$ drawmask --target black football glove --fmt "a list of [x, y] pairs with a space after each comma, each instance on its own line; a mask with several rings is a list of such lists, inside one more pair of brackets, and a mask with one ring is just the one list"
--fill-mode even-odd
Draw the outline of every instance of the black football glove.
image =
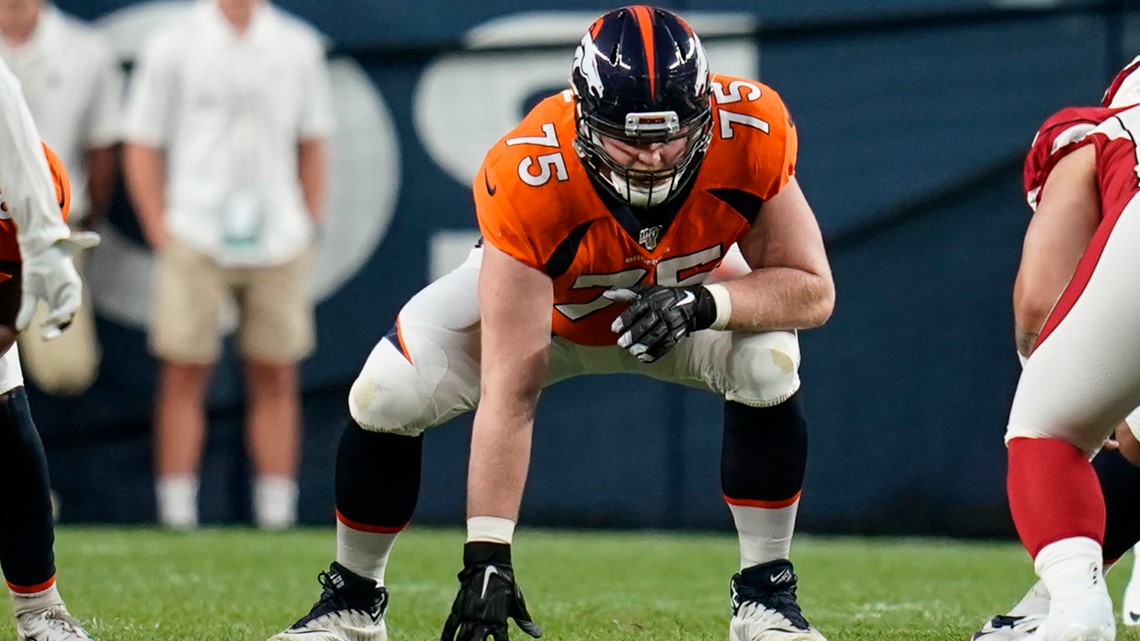
[[650, 363], [660, 358], [677, 345], [680, 340], [693, 332], [710, 327], [716, 319], [716, 304], [710, 291], [703, 286], [679, 287], [640, 284], [626, 289], [613, 289], [602, 294], [612, 300], [629, 303], [628, 307], [613, 323], [610, 329], [619, 335], [617, 343], [643, 362]]
[[509, 545], [489, 542], [468, 542], [464, 548], [464, 568], [458, 575], [460, 588], [442, 632], [441, 641], [484, 641], [490, 638], [496, 641], [508, 641], [507, 619], [512, 617], [522, 631], [534, 638], [541, 637], [542, 629], [532, 621], [520, 589], [515, 582], [512, 569]]

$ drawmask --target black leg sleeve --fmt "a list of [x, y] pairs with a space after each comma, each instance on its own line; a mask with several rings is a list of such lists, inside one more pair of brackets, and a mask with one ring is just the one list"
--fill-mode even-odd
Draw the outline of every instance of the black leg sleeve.
[[24, 387], [17, 388], [0, 396], [0, 567], [6, 580], [13, 585], [23, 587], [39, 586], [55, 576], [55, 567], [53, 549], [54, 535], [47, 462], [42, 442], [33, 422]]
[[341, 437], [336, 464], [335, 483], [335, 499], [338, 513], [349, 525], [358, 524], [370, 528], [398, 530], [406, 526], [412, 516], [418, 499], [422, 464], [422, 434], [414, 437], [365, 430], [350, 419]]
[[721, 477], [724, 494], [728, 499], [764, 501], [784, 501], [797, 495], [802, 488], [807, 454], [807, 430], [798, 393], [784, 402], [772, 407], [757, 408], [726, 400], [724, 412], [724, 433], [721, 464]]
[[1106, 525], [1103, 552], [1105, 560], [1113, 561], [1119, 558], [1140, 540], [1140, 488], [1140, 469], [1132, 465], [1117, 450], [1103, 450], [1093, 459], [1093, 466], [1097, 474], [1104, 496], [1106, 508]]

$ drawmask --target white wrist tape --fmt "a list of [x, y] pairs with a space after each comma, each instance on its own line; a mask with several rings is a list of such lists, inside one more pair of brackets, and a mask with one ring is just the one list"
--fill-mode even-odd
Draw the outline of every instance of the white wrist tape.
[[703, 286], [710, 292], [715, 303], [716, 311], [716, 318], [709, 329], [719, 330], [725, 330], [731, 317], [732, 307], [731, 298], [727, 288], [719, 284], [711, 284]]
[[491, 516], [475, 516], [467, 518], [467, 537], [466, 542], [480, 541], [507, 544], [511, 544], [516, 523], [509, 519]]

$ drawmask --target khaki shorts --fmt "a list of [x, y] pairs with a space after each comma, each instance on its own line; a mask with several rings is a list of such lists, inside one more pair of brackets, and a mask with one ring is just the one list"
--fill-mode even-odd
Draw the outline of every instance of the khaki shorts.
[[283, 264], [267, 267], [239, 268], [221, 267], [206, 255], [171, 240], [159, 255], [154, 287], [154, 301], [149, 338], [151, 352], [162, 360], [206, 364], [213, 363], [219, 355], [222, 337], [221, 316], [227, 300], [236, 303], [238, 315], [237, 346], [243, 356], [272, 363], [295, 363], [307, 355], [315, 348], [313, 304], [309, 287], [310, 252]]

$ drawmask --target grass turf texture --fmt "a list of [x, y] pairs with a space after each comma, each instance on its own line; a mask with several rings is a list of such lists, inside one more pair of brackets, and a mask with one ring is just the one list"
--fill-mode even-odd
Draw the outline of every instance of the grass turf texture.
[[[61, 591], [73, 611], [99, 641], [262, 641], [305, 613], [320, 592], [314, 575], [332, 560], [335, 536], [330, 528], [267, 534], [247, 529], [210, 529], [184, 534], [142, 529], [65, 527], [56, 534]], [[515, 566], [532, 612], [550, 640], [597, 641], [723, 641], [727, 630], [729, 577], [736, 569], [736, 542], [729, 534], [601, 533], [521, 529], [514, 547]], [[810, 620], [833, 641], [965, 641], [985, 618], [1013, 604], [1034, 579], [1028, 558], [1017, 544], [918, 539], [861, 539], [800, 536], [791, 554], [800, 578], [800, 602]], [[463, 538], [461, 530], [413, 528], [400, 537], [387, 577], [392, 592], [388, 627], [393, 641], [436, 640], [456, 590]], [[1118, 600], [1129, 571], [1127, 561], [1108, 578], [1114, 596]], [[1121, 627], [1118, 640], [1140, 641], [1140, 633]], [[0, 625], [0, 639], [15, 637], [10, 619]], [[529, 639], [511, 624], [512, 639]]]

